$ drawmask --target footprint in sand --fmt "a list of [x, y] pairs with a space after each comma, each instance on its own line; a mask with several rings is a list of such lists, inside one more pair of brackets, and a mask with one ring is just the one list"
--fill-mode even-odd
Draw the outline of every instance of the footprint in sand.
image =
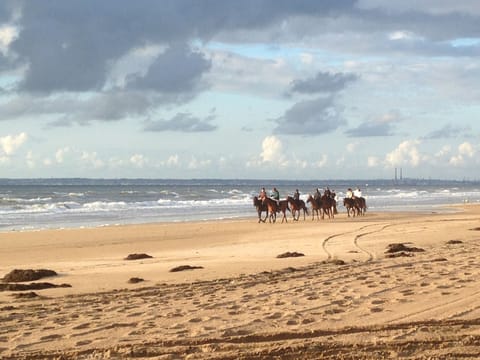
[[372, 307], [371, 309], [370, 307], [370, 312], [374, 313], [378, 313], [383, 311], [383, 308], [379, 307]]

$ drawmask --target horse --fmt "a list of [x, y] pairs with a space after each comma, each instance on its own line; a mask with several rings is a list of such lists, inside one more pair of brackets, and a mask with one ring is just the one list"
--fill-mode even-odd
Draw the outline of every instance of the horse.
[[364, 216], [367, 208], [365, 198], [361, 197], [355, 197], [354, 200], [356, 205], [358, 209], [357, 214], [360, 215]]
[[[291, 210], [293, 217], [294, 221], [298, 221], [300, 216], [300, 210], [303, 210], [304, 218], [305, 221], [305, 214], [309, 215], [308, 214], [308, 210], [304, 201], [300, 199], [296, 200], [292, 197], [288, 195], [287, 200], [292, 209]], [[295, 214], [298, 210], [298, 215], [299, 216], [295, 217]]]
[[354, 218], [356, 214], [359, 214], [360, 210], [356, 202], [353, 198], [344, 198], [343, 203], [347, 210], [347, 214], [349, 218], [350, 216], [350, 212], [351, 210]]
[[319, 213], [321, 214], [322, 212], [321, 199], [319, 198], [316, 199], [311, 195], [310, 194], [307, 200], [307, 203], [311, 203], [312, 217], [312, 221], [314, 220], [315, 214], [316, 212], [317, 216], [317, 220], [319, 220]]
[[283, 215], [282, 222], [283, 224], [283, 221], [288, 222], [286, 215], [286, 210], [290, 211], [287, 200], [282, 200], [277, 203], [277, 201], [271, 198], [267, 197], [265, 197], [262, 203], [267, 207], [267, 215], [269, 218], [269, 222], [271, 222], [275, 223], [276, 221], [276, 213], [280, 211]]
[[[266, 219], [268, 215], [268, 210], [265, 204], [263, 204], [262, 200], [261, 200], [256, 196], [254, 196], [253, 200], [253, 204], [255, 207], [257, 211], [258, 215], [258, 223], [263, 222], [265, 223]], [[261, 216], [262, 212], [266, 212], [265, 218], [263, 220]]]
[[322, 208], [324, 213], [328, 213], [327, 214], [329, 218], [334, 218], [336, 206], [336, 200], [334, 199], [330, 196], [324, 194], [321, 198]]

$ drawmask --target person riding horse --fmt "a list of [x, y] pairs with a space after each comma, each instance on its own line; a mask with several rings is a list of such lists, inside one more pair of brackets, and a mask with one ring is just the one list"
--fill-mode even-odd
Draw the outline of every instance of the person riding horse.
[[278, 202], [276, 203], [279, 204], [280, 199], [280, 195], [278, 190], [274, 187], [271, 193], [270, 197]]
[[298, 189], [296, 189], [295, 194], [294, 192], [293, 198], [298, 207], [300, 207], [300, 194]]

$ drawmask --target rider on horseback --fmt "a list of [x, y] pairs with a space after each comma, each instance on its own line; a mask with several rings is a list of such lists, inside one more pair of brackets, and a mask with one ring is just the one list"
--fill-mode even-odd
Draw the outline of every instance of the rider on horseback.
[[279, 192], [276, 188], [275, 186], [272, 191], [270, 196], [271, 198], [276, 200], [277, 202], [277, 204], [279, 204], [280, 196]]
[[300, 194], [298, 189], [297, 188], [293, 196], [293, 197], [297, 205], [300, 206]]

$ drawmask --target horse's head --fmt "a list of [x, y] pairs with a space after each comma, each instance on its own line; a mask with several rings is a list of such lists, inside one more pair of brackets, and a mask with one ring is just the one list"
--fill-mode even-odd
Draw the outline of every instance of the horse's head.
[[308, 196], [307, 203], [314, 201], [313, 200], [313, 196], [311, 194]]

